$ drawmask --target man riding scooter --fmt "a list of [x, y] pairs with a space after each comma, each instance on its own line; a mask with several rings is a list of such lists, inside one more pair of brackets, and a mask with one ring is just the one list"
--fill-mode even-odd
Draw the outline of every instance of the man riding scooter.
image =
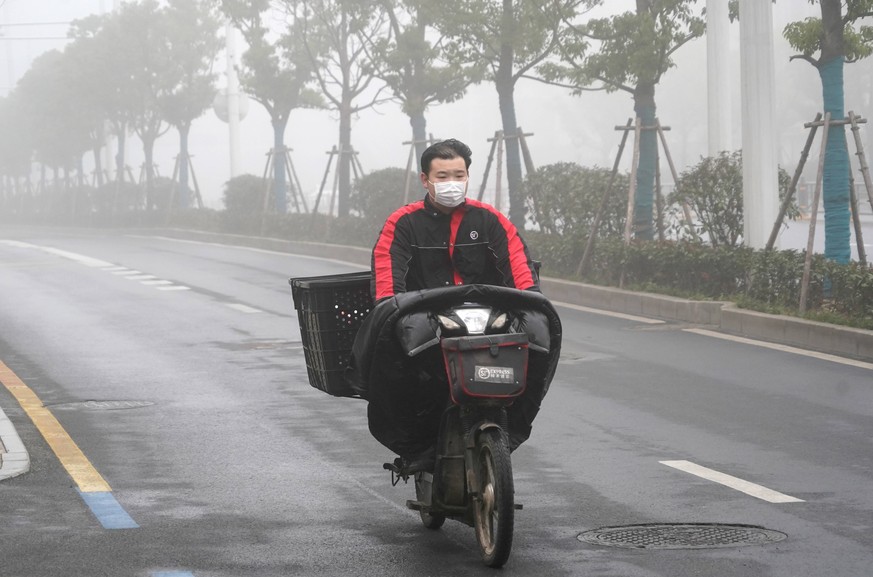
[[[371, 269], [372, 273], [371, 290], [377, 304], [405, 292], [461, 285], [493, 285], [523, 290], [539, 291], [537, 272], [526, 245], [515, 226], [493, 206], [467, 198], [471, 149], [458, 140], [450, 139], [432, 145], [422, 153], [420, 181], [426, 192], [424, 199], [399, 208], [386, 220], [372, 252]], [[368, 318], [358, 335], [352, 361], [359, 387], [367, 388], [369, 430], [382, 444], [399, 454], [398, 467], [406, 473], [432, 469], [434, 461], [434, 442], [447, 396], [444, 371], [427, 370], [427, 366], [442, 367], [442, 361], [407, 363], [400, 357], [379, 367], [382, 374], [379, 383], [369, 382], [369, 354], [374, 336], [368, 334], [368, 325], [375, 326], [379, 313]]]

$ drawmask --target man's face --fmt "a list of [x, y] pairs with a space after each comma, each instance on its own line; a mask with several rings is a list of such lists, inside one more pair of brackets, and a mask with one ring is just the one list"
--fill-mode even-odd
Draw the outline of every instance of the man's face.
[[435, 158], [431, 161], [429, 174], [421, 173], [420, 176], [421, 182], [428, 192], [431, 201], [439, 208], [452, 209], [449, 207], [444, 207], [435, 201], [435, 196], [434, 183], [450, 181], [466, 181], [468, 178], [468, 173], [464, 159], [459, 157], [449, 159]]

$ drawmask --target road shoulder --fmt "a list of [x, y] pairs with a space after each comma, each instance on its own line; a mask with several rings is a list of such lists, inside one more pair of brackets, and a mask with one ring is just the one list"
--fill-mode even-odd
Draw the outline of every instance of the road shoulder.
[[0, 481], [26, 473], [30, 470], [30, 457], [14, 426], [0, 406]]

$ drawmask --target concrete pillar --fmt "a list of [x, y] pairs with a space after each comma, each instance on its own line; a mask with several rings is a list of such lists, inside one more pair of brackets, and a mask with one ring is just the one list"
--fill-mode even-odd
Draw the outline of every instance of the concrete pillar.
[[741, 89], [743, 169], [744, 188], [743, 192], [744, 208], [744, 240], [746, 245], [758, 249], [765, 247], [778, 213], [778, 174], [774, 100], [775, 92], [774, 42], [772, 4], [769, 0], [740, 0]]
[[728, 0], [707, 0], [706, 10], [707, 16], [707, 66], [708, 110], [708, 156], [716, 156], [719, 152], [732, 150], [731, 99], [730, 69], [729, 56], [730, 49], [729, 36]]

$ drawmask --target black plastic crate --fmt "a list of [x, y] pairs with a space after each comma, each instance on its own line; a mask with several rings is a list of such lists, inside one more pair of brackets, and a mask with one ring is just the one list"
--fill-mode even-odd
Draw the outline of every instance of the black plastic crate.
[[315, 277], [295, 278], [290, 279], [294, 304], [297, 311], [308, 375], [311, 386], [335, 396], [347, 397], [356, 396], [343, 376], [351, 355], [351, 351], [357, 332], [373, 305], [370, 289], [370, 271], [357, 272]]

